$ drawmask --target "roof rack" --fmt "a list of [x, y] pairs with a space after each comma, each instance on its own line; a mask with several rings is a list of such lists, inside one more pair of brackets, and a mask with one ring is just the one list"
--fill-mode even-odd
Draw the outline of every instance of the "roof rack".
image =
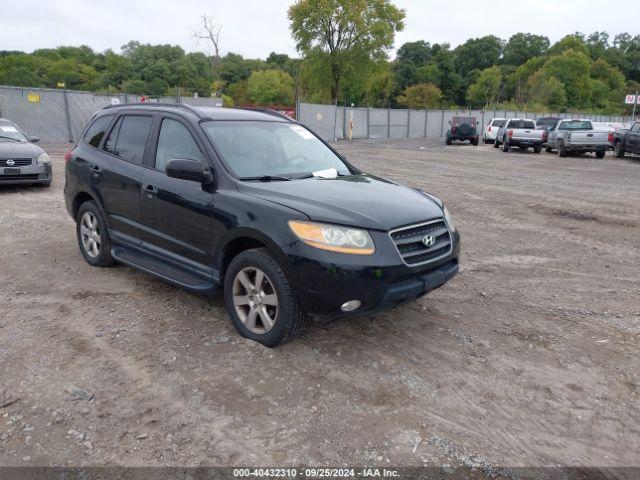
[[283, 119], [293, 123], [294, 121], [292, 118], [276, 110], [270, 108], [250, 107], [233, 107], [233, 108], [242, 110], [253, 111], [263, 113]]
[[182, 108], [188, 110], [193, 113], [201, 119], [204, 117], [200, 111], [192, 105], [184, 103], [177, 103], [155, 102], [143, 102], [139, 103], [131, 103], [108, 105], [102, 108], [104, 109], [119, 108], [127, 107], [134, 108], [144, 108], [163, 107]]

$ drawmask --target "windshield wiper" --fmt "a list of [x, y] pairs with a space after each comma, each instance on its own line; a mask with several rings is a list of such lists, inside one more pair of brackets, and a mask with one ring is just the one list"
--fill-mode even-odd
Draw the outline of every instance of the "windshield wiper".
[[0, 139], [5, 139], [15, 141], [21, 143], [22, 143], [21, 140], [12, 137], [4, 136], [0, 135]]
[[288, 181], [292, 180], [292, 178], [283, 176], [279, 176], [263, 175], [264, 176], [242, 177], [238, 178], [243, 181], [259, 181], [263, 182], [278, 181]]

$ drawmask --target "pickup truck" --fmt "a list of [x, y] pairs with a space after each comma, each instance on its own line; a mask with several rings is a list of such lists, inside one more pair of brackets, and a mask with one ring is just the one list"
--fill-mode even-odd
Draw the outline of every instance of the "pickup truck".
[[505, 124], [498, 132], [494, 145], [495, 149], [502, 145], [503, 152], [507, 152], [513, 147], [517, 147], [521, 150], [526, 150], [530, 147], [533, 147], [535, 153], [540, 153], [543, 145], [547, 138], [547, 130], [537, 130], [534, 121], [529, 119], [516, 119], [512, 118], [507, 120]]
[[611, 150], [613, 141], [613, 133], [608, 130], [598, 130], [594, 129], [591, 121], [587, 119], [567, 119], [559, 122], [553, 130], [549, 132], [546, 150], [548, 151], [557, 150], [559, 157], [565, 157], [572, 153], [582, 154], [580, 153], [594, 152], [597, 158], [603, 158], [607, 150]]
[[617, 131], [613, 133], [613, 146], [616, 158], [623, 158], [627, 152], [640, 155], [640, 120], [632, 124], [631, 129], [625, 129]]

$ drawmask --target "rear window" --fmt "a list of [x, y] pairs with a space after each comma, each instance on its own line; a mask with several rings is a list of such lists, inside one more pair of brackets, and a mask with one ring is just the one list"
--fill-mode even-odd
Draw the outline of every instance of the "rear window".
[[508, 128], [519, 129], [535, 129], [535, 125], [533, 121], [529, 120], [511, 120], [510, 122], [509, 120]]
[[491, 124], [491, 126], [500, 127], [502, 127], [504, 124], [506, 120], [502, 119], [494, 119]]
[[475, 117], [453, 117], [452, 121], [452, 125], [458, 125], [467, 124], [473, 126], [475, 126], [476, 121]]
[[112, 121], [113, 117], [108, 115], [97, 118], [89, 127], [86, 132], [84, 137], [84, 141], [90, 145], [97, 148], [105, 134], [108, 127]]
[[104, 149], [108, 152], [125, 160], [138, 164], [142, 164], [146, 144], [152, 121], [152, 116], [132, 115], [128, 115], [120, 118], [112, 130], [105, 143]]
[[571, 120], [566, 121], [562, 121], [557, 129], [561, 130], [589, 130], [593, 129], [591, 121]]

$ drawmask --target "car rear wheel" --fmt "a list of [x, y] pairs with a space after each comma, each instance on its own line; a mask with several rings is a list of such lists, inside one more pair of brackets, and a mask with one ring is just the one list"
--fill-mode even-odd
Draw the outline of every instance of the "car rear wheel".
[[615, 152], [615, 156], [618, 158], [624, 158], [625, 154], [625, 151], [621, 141], [619, 141], [615, 143], [615, 148], [614, 146]]
[[553, 149], [551, 148], [553, 147], [547, 146], [545, 149], [545, 150], [547, 153], [551, 153]]
[[605, 151], [596, 151], [595, 154], [596, 158], [601, 159], [605, 157]]
[[499, 148], [500, 146], [500, 145], [497, 138], [496, 138], [493, 145], [495, 149], [496, 148]]
[[509, 152], [510, 148], [510, 147], [506, 140], [503, 140], [502, 144], [502, 148], [503, 152]]
[[561, 157], [567, 157], [568, 155], [568, 151], [567, 151], [563, 141], [559, 141], [558, 144], [558, 156]]
[[534, 151], [537, 155], [538, 154], [541, 152], [541, 147], [534, 147]]
[[447, 137], [446, 140], [446, 145], [452, 145], [452, 139], [449, 137]]
[[78, 210], [76, 218], [76, 227], [78, 243], [82, 254], [87, 262], [93, 266], [102, 267], [113, 265], [115, 263], [111, 255], [111, 242], [106, 223], [96, 204], [92, 200], [82, 204]]
[[238, 332], [244, 337], [258, 342], [268, 347], [275, 347], [298, 336], [302, 329], [306, 320], [306, 314], [299, 304], [286, 274], [275, 258], [265, 249], [253, 249], [242, 252], [232, 260], [225, 275], [224, 294], [227, 310]]

